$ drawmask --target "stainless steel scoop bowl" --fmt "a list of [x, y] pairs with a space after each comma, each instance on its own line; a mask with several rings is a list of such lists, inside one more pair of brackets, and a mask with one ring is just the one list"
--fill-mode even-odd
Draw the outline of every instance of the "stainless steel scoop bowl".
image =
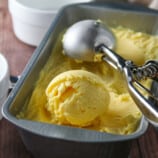
[[100, 45], [101, 44], [105, 44], [107, 47], [112, 49], [114, 47], [115, 43], [115, 37], [109, 29], [109, 28], [104, 26], [100, 21], [88, 20], [83, 20], [85, 21], [80, 21], [76, 23], [69, 28], [64, 35], [63, 42], [64, 51], [66, 54], [67, 55], [73, 58], [86, 61], [93, 61], [94, 57], [96, 53], [96, 49], [95, 51], [96, 46]]
[[[123, 74], [126, 81], [129, 92], [131, 96], [141, 111], [148, 120], [151, 123], [155, 126], [158, 126], [158, 98], [154, 96], [154, 94], [147, 88], [143, 86], [140, 82], [140, 80], [149, 79], [155, 80], [158, 79], [158, 62], [154, 60], [149, 61], [143, 65], [138, 67], [130, 60], [126, 60], [120, 56], [112, 50], [115, 46], [115, 37], [108, 27], [99, 21], [93, 20], [84, 20], [76, 23], [69, 27], [64, 35], [63, 39], [63, 43], [64, 53], [68, 56], [72, 58], [77, 59], [84, 61], [89, 61], [94, 62], [94, 56], [98, 53], [102, 53], [102, 60], [108, 63], [113, 67], [118, 70]], [[144, 91], [145, 93], [147, 95], [144, 95]]]

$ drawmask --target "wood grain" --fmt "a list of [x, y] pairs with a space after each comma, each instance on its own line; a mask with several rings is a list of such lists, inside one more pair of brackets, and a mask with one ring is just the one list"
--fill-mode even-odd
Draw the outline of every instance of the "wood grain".
[[[36, 48], [25, 44], [15, 37], [13, 30], [12, 24], [11, 17], [8, 11], [7, 4], [7, 0], [0, 0], [0, 52], [5, 55], [8, 61], [11, 75], [16, 75], [16, 76], [21, 74], [25, 66], [32, 54], [35, 49]], [[32, 158], [31, 153], [28, 152], [25, 147], [15, 127], [5, 119], [0, 120], [0, 158]], [[147, 132], [142, 136], [138, 139], [133, 142], [130, 154], [130, 158], [158, 158], [158, 134], [152, 126], [150, 126]]]

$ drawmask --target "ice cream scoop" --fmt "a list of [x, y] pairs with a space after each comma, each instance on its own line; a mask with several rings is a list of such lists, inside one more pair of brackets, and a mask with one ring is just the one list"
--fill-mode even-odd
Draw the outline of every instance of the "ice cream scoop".
[[[157, 98], [151, 93], [149, 89], [145, 88], [139, 81], [139, 80], [148, 78], [153, 79], [158, 79], [158, 61], [148, 61], [145, 65], [137, 67], [131, 60], [126, 60], [113, 51], [112, 49], [115, 45], [115, 38], [110, 30], [104, 25], [101, 22], [93, 20], [84, 20], [76, 23], [69, 28], [64, 35], [63, 39], [63, 43], [64, 53], [70, 57], [81, 60], [86, 61], [93, 61], [95, 55], [98, 53], [102, 54], [102, 60], [105, 61], [115, 68], [119, 70], [125, 77], [127, 84], [128, 89], [133, 99], [139, 108], [149, 121], [154, 125], [158, 126], [158, 107], [157, 102]], [[142, 91], [142, 90], [145, 91], [146, 97]]]
[[92, 125], [96, 122], [97, 118], [101, 115], [107, 110], [109, 103], [110, 99], [109, 92], [108, 92], [104, 83], [100, 77], [95, 74], [94, 73], [83, 70], [71, 70], [62, 73], [56, 76], [49, 84], [46, 90], [46, 94], [48, 102], [46, 106], [47, 109], [50, 113], [55, 118], [58, 123], [65, 124], [75, 125], [76, 126], [83, 127], [87, 126]]

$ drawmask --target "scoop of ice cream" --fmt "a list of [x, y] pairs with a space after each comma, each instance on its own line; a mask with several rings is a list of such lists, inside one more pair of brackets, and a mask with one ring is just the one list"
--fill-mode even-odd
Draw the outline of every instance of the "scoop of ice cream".
[[99, 116], [103, 114], [106, 110], [108, 106], [109, 102], [109, 94], [104, 83], [101, 78], [94, 74], [90, 72], [83, 70], [71, 70], [62, 73], [55, 77], [49, 84], [46, 90], [46, 94], [48, 101], [46, 108], [57, 120], [59, 123], [64, 124], [69, 124], [78, 126], [82, 127], [93, 124], [93, 123], [97, 118]]

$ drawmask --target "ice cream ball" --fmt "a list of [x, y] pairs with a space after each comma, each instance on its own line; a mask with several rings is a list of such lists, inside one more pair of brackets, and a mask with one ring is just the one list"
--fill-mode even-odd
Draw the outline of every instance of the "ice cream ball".
[[110, 96], [105, 84], [101, 78], [95, 74], [91, 72], [84, 70], [72, 70], [61, 73], [57, 76], [51, 81], [46, 89], [46, 94], [48, 102], [47, 102], [46, 106], [47, 110], [51, 113], [53, 119], [54, 117], [58, 123], [63, 124], [68, 124], [77, 126], [82, 127], [88, 126], [93, 124], [97, 118], [101, 115], [107, 110], [110, 100]]

